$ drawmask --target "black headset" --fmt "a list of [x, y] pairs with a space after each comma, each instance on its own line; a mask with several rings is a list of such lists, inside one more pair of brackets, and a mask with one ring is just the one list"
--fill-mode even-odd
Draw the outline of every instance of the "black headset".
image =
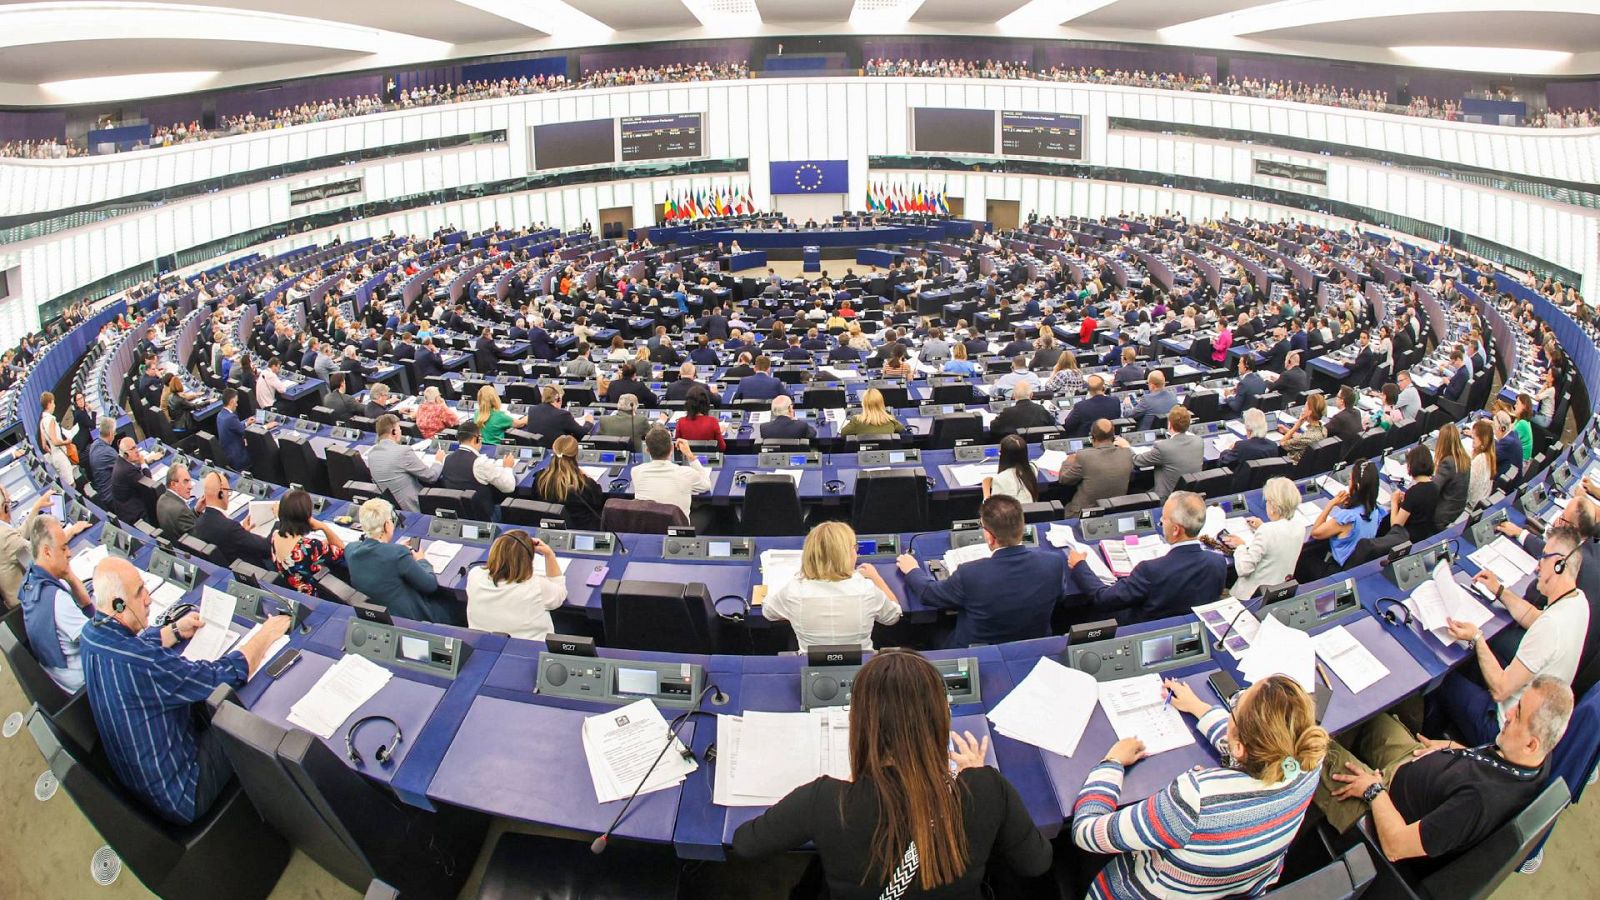
[[1581, 549], [1581, 542], [1579, 547], [1575, 548], [1564, 555], [1553, 564], [1552, 570], [1555, 575], [1563, 575], [1568, 565], [1568, 560]]
[[1389, 597], [1383, 597], [1375, 601], [1374, 605], [1378, 612], [1380, 618], [1391, 626], [1399, 627], [1403, 626], [1408, 627], [1413, 624], [1414, 618], [1409, 608], [1405, 606], [1403, 602]]
[[358, 767], [364, 766], [364, 759], [355, 746], [355, 736], [359, 729], [367, 723], [376, 722], [387, 723], [394, 731], [392, 740], [386, 744], [380, 744], [375, 753], [375, 757], [381, 767], [391, 767], [395, 751], [404, 738], [399, 725], [390, 717], [382, 715], [369, 715], [356, 720], [346, 732], [345, 741], [346, 755], [350, 762]]
[[827, 493], [832, 494], [838, 494], [842, 493], [845, 487], [845, 483], [841, 480], [835, 479], [830, 479], [824, 482], [824, 487]]

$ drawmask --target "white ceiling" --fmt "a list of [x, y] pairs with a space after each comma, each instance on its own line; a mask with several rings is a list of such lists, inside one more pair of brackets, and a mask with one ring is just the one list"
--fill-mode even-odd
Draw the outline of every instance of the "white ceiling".
[[944, 35], [1128, 42], [1230, 51], [1277, 53], [1351, 61], [1404, 64], [1413, 58], [1392, 47], [1469, 47], [1550, 51], [1535, 58], [1465, 52], [1449, 57], [1456, 68], [1561, 75], [1600, 73], [1600, 0], [954, 0], [403, 0], [163, 0], [0, 1], [0, 104], [32, 105], [84, 100], [83, 86], [53, 83], [106, 76], [147, 76], [121, 83], [114, 77], [92, 86], [94, 98], [113, 100], [148, 95], [163, 73], [186, 73], [172, 79], [171, 92], [265, 82], [301, 76], [424, 64], [446, 59], [640, 42], [791, 35]]

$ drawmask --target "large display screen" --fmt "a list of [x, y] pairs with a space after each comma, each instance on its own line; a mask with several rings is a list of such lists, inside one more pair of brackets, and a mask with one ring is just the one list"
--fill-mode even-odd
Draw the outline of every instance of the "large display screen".
[[1070, 159], [1083, 159], [1082, 135], [1083, 129], [1083, 116], [1048, 112], [1001, 111], [1001, 154], [1024, 156]]
[[912, 150], [921, 153], [948, 153], [995, 154], [995, 112], [990, 110], [943, 108], [912, 108]]
[[631, 117], [623, 117], [620, 122], [621, 158], [624, 162], [663, 159], [696, 158], [702, 156], [702, 116], [699, 112]]
[[533, 126], [533, 136], [535, 167], [539, 170], [612, 164], [616, 161], [615, 142], [615, 121], [610, 118]]

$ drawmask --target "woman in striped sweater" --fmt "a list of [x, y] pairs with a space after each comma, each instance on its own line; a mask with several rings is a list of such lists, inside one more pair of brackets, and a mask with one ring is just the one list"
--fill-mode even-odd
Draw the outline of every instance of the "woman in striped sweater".
[[1235, 700], [1233, 715], [1202, 702], [1184, 682], [1166, 681], [1173, 707], [1198, 719], [1198, 727], [1229, 765], [1191, 771], [1145, 800], [1117, 810], [1126, 768], [1144, 756], [1143, 743], [1135, 739], [1120, 740], [1088, 777], [1075, 804], [1072, 835], [1077, 846], [1092, 853], [1117, 854], [1090, 885], [1090, 898], [1213, 898], [1258, 895], [1277, 881], [1285, 853], [1316, 790], [1328, 740], [1327, 732], [1316, 725], [1314, 702], [1298, 684], [1285, 676], [1274, 676], [1252, 685]]

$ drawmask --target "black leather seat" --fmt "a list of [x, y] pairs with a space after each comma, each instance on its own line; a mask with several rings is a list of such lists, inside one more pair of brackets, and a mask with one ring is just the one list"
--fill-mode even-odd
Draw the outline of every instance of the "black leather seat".
[[1342, 440], [1337, 437], [1327, 437], [1313, 445], [1304, 451], [1298, 464], [1294, 466], [1291, 477], [1296, 480], [1316, 476], [1330, 471], [1342, 461], [1344, 448]]
[[206, 900], [218, 897], [252, 900], [270, 895], [290, 856], [290, 845], [264, 820], [236, 782], [228, 786], [207, 813], [189, 825], [174, 825], [157, 818], [119, 784], [102, 750], [86, 750], [47, 716], [38, 711], [29, 718], [29, 730], [54, 775], [98, 833], [148, 889], [166, 900]]
[[[461, 889], [487, 830], [484, 817], [443, 806], [432, 813], [400, 804], [350, 766], [343, 756], [305, 730], [283, 728], [241, 707], [231, 687], [221, 686], [207, 700], [213, 722], [243, 789], [263, 818], [295, 847], [352, 889], [365, 890], [377, 878], [410, 897], [454, 897]], [[362, 735], [358, 749], [370, 760], [374, 749], [363, 742], [384, 740], [381, 728]]]
[[1290, 883], [1280, 884], [1262, 896], [1268, 900], [1353, 900], [1362, 896], [1375, 880], [1376, 872], [1370, 853], [1364, 845], [1356, 845], [1324, 866]]
[[606, 647], [681, 653], [715, 653], [716, 649], [712, 624], [716, 617], [714, 602], [705, 584], [696, 582], [686, 584], [624, 579], [607, 581], [602, 588], [602, 608]]
[[277, 441], [267, 430], [259, 426], [252, 425], [245, 429], [246, 448], [250, 458], [250, 473], [263, 480], [280, 484], [285, 481], [280, 461]]
[[476, 518], [469, 513], [475, 496], [472, 492], [447, 488], [428, 487], [419, 490], [419, 503], [421, 512], [427, 515], [436, 516], [443, 514], [460, 518]]
[[1182, 475], [1176, 484], [1174, 489], [1190, 491], [1209, 497], [1236, 492], [1237, 475], [1230, 469], [1212, 468]]
[[933, 418], [930, 436], [930, 448], [938, 450], [954, 448], [958, 441], [966, 441], [981, 442], [984, 438], [983, 420], [978, 413], [951, 413], [938, 415]]
[[326, 468], [316, 456], [306, 437], [295, 432], [286, 432], [278, 437], [279, 458], [287, 483], [298, 484], [311, 493], [327, 495], [328, 491]]
[[355, 450], [340, 447], [328, 446], [325, 452], [325, 458], [330, 494], [342, 500], [351, 500], [353, 495], [351, 486], [356, 483], [374, 483], [371, 474], [364, 459]]
[[929, 495], [925, 477], [920, 471], [885, 469], [859, 472], [853, 497], [851, 522], [857, 533], [899, 533], [927, 530]]
[[963, 381], [959, 383], [951, 383], [937, 384], [932, 387], [931, 402], [938, 404], [965, 404], [975, 402], [974, 392], [970, 384]]
[[776, 474], [750, 474], [746, 482], [741, 517], [741, 530], [743, 534], [753, 536], [802, 535], [805, 531], [804, 513], [794, 480], [786, 475]]
[[565, 522], [565, 510], [563, 505], [521, 498], [507, 498], [499, 504], [501, 522], [505, 524], [537, 527], [544, 521], [551, 519]]
[[650, 534], [666, 534], [669, 526], [689, 524], [688, 518], [679, 507], [645, 500], [613, 498], [608, 500], [602, 510], [601, 529], [621, 533]]
[[822, 409], [831, 408], [845, 408], [847, 404], [847, 396], [844, 388], [822, 387], [811, 386], [804, 389], [799, 407], [808, 408]]
[[[25, 698], [50, 716], [58, 715], [67, 705], [73, 696], [56, 684], [28, 647], [22, 608], [19, 606], [0, 617], [0, 648], [22, 688]], [[88, 743], [80, 737], [80, 743]]]
[[499, 836], [485, 869], [477, 897], [481, 900], [671, 900], [678, 895], [680, 867], [670, 844], [648, 844], [612, 838], [603, 857], [592, 854], [579, 842], [538, 835], [508, 832]]
[[1152, 492], [1141, 492], [1102, 499], [1097, 506], [1100, 515], [1112, 515], [1124, 512], [1154, 509], [1161, 506], [1161, 500]]
[[1236, 490], [1241, 492], [1263, 488], [1269, 479], [1280, 476], [1288, 477], [1294, 466], [1288, 460], [1281, 457], [1249, 460], [1239, 471], [1240, 479]]

